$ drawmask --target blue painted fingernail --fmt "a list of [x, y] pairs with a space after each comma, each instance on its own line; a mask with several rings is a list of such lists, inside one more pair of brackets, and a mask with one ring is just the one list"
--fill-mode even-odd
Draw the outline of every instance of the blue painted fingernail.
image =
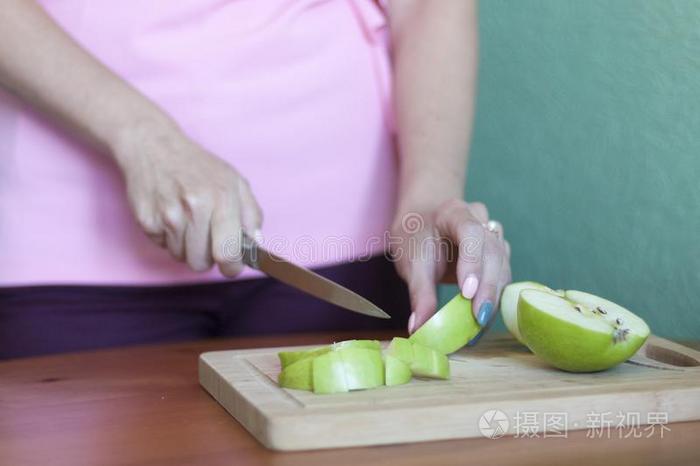
[[467, 343], [467, 346], [472, 346], [478, 343], [478, 342], [485, 332], [486, 329], [482, 329], [474, 338]]
[[490, 301], [486, 301], [481, 304], [477, 317], [477, 321], [481, 327], [484, 327], [491, 319], [494, 309], [493, 305]]

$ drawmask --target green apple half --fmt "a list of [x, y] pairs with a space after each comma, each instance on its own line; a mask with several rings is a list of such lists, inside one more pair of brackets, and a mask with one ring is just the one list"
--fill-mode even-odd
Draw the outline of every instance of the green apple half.
[[612, 302], [588, 293], [577, 291], [565, 291], [565, 298], [553, 292], [531, 289], [525, 289], [520, 292], [517, 307], [517, 326], [524, 342], [536, 355], [553, 366], [563, 370], [574, 372], [592, 372], [608, 369], [628, 359], [641, 347], [650, 333], [650, 329], [643, 320], [628, 310]]
[[410, 341], [435, 350], [446, 355], [459, 350], [478, 334], [481, 328], [473, 316], [471, 301], [458, 294], [438, 311], [424, 324], [409, 337]]
[[387, 350], [387, 357], [392, 357], [402, 362], [408, 366], [412, 374], [417, 376], [444, 379], [448, 379], [450, 375], [449, 361], [446, 355], [429, 347], [413, 342], [408, 339], [400, 337], [395, 337], [391, 342]]
[[518, 282], [507, 285], [502, 292], [500, 304], [501, 314], [505, 325], [511, 334], [521, 343], [525, 344], [518, 328], [518, 315], [517, 311], [518, 299], [522, 291], [528, 289], [532, 289], [554, 293], [563, 296], [563, 292], [558, 291], [556, 292], [550, 288], [540, 283], [528, 281]]

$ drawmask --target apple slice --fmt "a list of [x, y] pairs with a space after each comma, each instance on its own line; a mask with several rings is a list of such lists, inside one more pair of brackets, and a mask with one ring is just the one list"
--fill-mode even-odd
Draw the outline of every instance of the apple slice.
[[310, 350], [297, 351], [283, 352], [279, 352], [278, 357], [280, 361], [281, 367], [283, 370], [289, 366], [299, 361], [304, 359], [316, 357], [331, 351], [331, 346], [326, 346]]
[[384, 359], [385, 369], [385, 384], [388, 386], [393, 386], [408, 383], [412, 377], [412, 373], [408, 364], [400, 359], [389, 354], [386, 354]]
[[457, 351], [478, 334], [481, 328], [474, 318], [472, 311], [471, 301], [458, 294], [438, 311], [424, 324], [409, 337], [410, 341], [436, 350], [445, 355]]
[[380, 350], [348, 347], [335, 350], [314, 358], [312, 364], [313, 389], [314, 393], [336, 393], [362, 389], [373, 388], [384, 384], [384, 367]]
[[446, 355], [429, 347], [416, 343], [412, 342], [408, 339], [400, 337], [394, 337], [387, 350], [387, 355], [395, 358], [408, 365], [412, 374], [417, 376], [444, 379], [449, 378], [449, 361]]
[[413, 361], [414, 356], [413, 349], [413, 345], [409, 339], [401, 337], [394, 337], [391, 341], [387, 349], [387, 354], [392, 356], [400, 360], [409, 366]]
[[414, 342], [413, 347], [414, 356], [410, 368], [412, 373], [417, 376], [441, 379], [449, 379], [450, 375], [450, 370], [449, 361], [446, 355], [435, 350]]
[[389, 386], [407, 383], [413, 375], [444, 379], [449, 378], [449, 362], [447, 356], [433, 349], [414, 343], [405, 338], [396, 337], [391, 342], [382, 361], [381, 344], [375, 340], [351, 340], [335, 343], [331, 346], [296, 352], [284, 352], [279, 354], [283, 368], [278, 377], [279, 385], [286, 388], [312, 390], [316, 393], [340, 393], [354, 390], [378, 387], [385, 384]]
[[525, 281], [508, 284], [504, 289], [501, 296], [500, 304], [501, 314], [505, 325], [511, 334], [520, 342], [525, 344], [518, 328], [518, 320], [517, 307], [519, 295], [523, 290], [530, 289], [545, 291], [552, 293], [556, 293], [563, 297], [564, 292], [556, 292], [550, 288], [540, 283], [529, 281]]
[[312, 366], [314, 357], [307, 357], [307, 358], [299, 360], [290, 364], [281, 371], [278, 377], [278, 382], [280, 386], [287, 388], [306, 390], [312, 390], [313, 388]]
[[339, 342], [333, 343], [333, 349], [346, 348], [356, 348], [371, 349], [379, 351], [381, 350], [381, 343], [377, 340], [347, 340]]
[[349, 390], [353, 390], [373, 388], [384, 385], [384, 380], [385, 372], [381, 352], [377, 350], [360, 348], [343, 348], [338, 350], [345, 366], [345, 376]]
[[573, 372], [590, 372], [604, 370], [623, 362], [634, 354], [644, 342], [650, 333], [649, 328], [644, 321], [626, 309], [609, 301], [590, 294], [576, 291], [566, 291], [566, 299], [546, 291], [526, 289], [520, 292], [518, 303], [518, 325], [522, 338], [531, 351], [550, 364], [560, 369]]
[[302, 359], [319, 356], [335, 349], [350, 347], [381, 350], [381, 346], [378, 340], [344, 340], [346, 341], [336, 342], [331, 345], [308, 350], [285, 352], [279, 352], [278, 355], [282, 369]]
[[312, 359], [312, 384], [314, 393], [337, 393], [349, 391], [345, 376], [345, 367], [340, 354], [337, 352], [329, 352]]

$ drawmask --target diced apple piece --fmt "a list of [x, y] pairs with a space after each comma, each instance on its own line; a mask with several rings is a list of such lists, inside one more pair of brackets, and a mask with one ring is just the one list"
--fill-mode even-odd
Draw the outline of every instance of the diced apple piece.
[[401, 337], [394, 337], [390, 343], [386, 353], [404, 362], [405, 364], [410, 365], [413, 360], [413, 345], [409, 339]]
[[279, 352], [278, 355], [282, 369], [284, 369], [288, 366], [306, 358], [319, 356], [328, 352], [331, 350], [330, 346], [322, 347], [310, 350], [284, 352]]
[[396, 357], [387, 354], [384, 361], [385, 367], [385, 384], [388, 386], [393, 386], [408, 383], [412, 377], [412, 373], [408, 364]]
[[299, 360], [285, 367], [280, 373], [278, 377], [278, 381], [279, 385], [286, 388], [306, 390], [313, 390], [312, 364], [314, 359], [313, 357], [307, 357], [307, 358]]
[[412, 373], [417, 376], [444, 379], [448, 379], [450, 375], [449, 361], [446, 355], [435, 350], [416, 343], [413, 346], [414, 355], [412, 364], [410, 366]]
[[350, 347], [338, 349], [317, 357], [313, 361], [312, 367], [313, 373], [313, 389], [315, 393], [336, 393], [362, 389], [373, 388], [384, 384], [384, 367], [380, 351], [372, 349]]

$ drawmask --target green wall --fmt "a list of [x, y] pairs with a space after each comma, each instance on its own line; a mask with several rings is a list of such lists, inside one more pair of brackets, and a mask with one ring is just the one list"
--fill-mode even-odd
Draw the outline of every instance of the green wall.
[[[700, 338], [700, 132], [700, 0], [484, 0], [480, 2], [481, 53], [478, 107], [466, 198], [486, 202], [493, 218], [501, 220], [512, 247], [513, 280], [535, 279], [557, 288], [575, 288], [590, 291], [621, 303], [645, 318], [655, 334], [675, 338]], [[441, 292], [443, 299], [453, 288]]]

